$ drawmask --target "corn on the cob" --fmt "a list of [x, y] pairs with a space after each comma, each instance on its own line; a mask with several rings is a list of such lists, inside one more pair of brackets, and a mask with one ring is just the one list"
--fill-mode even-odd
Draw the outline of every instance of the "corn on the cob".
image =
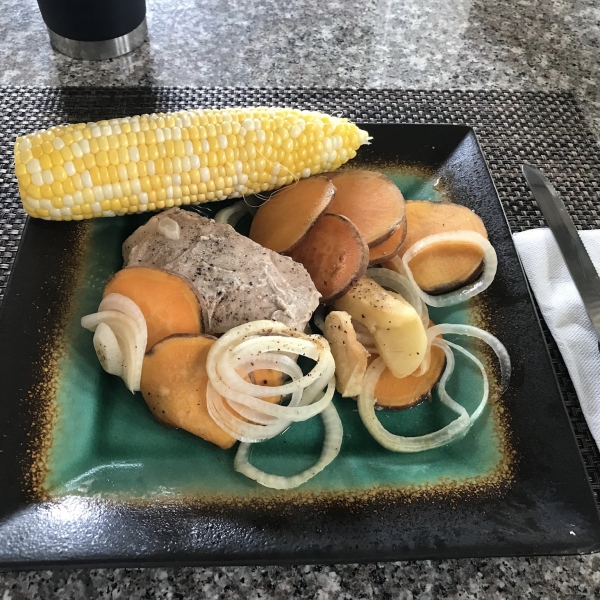
[[15, 168], [24, 208], [30, 216], [51, 220], [77, 220], [95, 217], [121, 215], [235, 197], [271, 190], [317, 173], [334, 170], [355, 156], [357, 149], [368, 140], [368, 134], [345, 119], [294, 109], [254, 108], [250, 109], [195, 110], [169, 114], [145, 115], [84, 124], [60, 126], [18, 138], [15, 144]]

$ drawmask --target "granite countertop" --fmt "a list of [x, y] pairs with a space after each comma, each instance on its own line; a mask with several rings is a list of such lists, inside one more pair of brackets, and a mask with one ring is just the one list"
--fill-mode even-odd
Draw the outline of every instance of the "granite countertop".
[[[0, 1], [0, 85], [99, 85], [294, 86], [447, 89], [496, 89], [574, 92], [590, 127], [600, 139], [600, 7], [592, 0], [535, 2], [531, 0], [398, 0], [331, 0], [325, 3], [314, 0], [231, 2], [200, 0], [148, 0], [149, 41], [128, 56], [100, 63], [77, 62], [52, 51], [35, 0]], [[174, 569], [63, 570], [0, 574], [0, 599], [43, 598], [185, 598], [194, 597], [242, 599], [267, 598], [392, 598], [396, 599], [463, 598], [597, 598], [600, 594], [600, 556], [429, 561], [349, 566], [196, 568]]]

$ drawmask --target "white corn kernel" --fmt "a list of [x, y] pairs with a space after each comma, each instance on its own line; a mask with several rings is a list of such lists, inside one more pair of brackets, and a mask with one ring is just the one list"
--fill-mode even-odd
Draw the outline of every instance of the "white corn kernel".
[[146, 205], [148, 202], [148, 194], [143, 192], [138, 194], [138, 198], [141, 205]]
[[53, 207], [52, 202], [48, 199], [43, 199], [41, 200], [40, 201], [40, 208], [44, 209], [45, 210], [51, 210]]
[[[95, 198], [96, 202], [100, 202], [105, 199], [103, 192], [102, 186], [93, 186], [92, 190]], [[99, 211], [95, 211], [93, 212], [97, 212]]]
[[83, 139], [79, 141], [79, 145], [84, 155], [85, 154], [89, 154], [90, 152], [90, 147], [89, 142], [87, 139]]
[[41, 172], [36, 172], [38, 173], [33, 173], [31, 176], [31, 180], [34, 185], [38, 186], [38, 187], [43, 185], [44, 184]]
[[42, 169], [39, 160], [36, 158], [32, 158], [27, 164], [27, 170], [29, 174], [40, 173], [41, 173]]
[[104, 184], [102, 187], [103, 195], [104, 199], [109, 200], [113, 199], [113, 189], [112, 184]]
[[80, 205], [84, 204], [84, 200], [81, 191], [76, 191], [73, 195], [73, 200], [75, 205]]
[[130, 185], [132, 193], [137, 195], [139, 196], [142, 192], [141, 184], [139, 179], [134, 179], [130, 181]]
[[209, 168], [205, 167], [201, 167], [203, 168], [200, 168], [200, 173], [201, 181], [205, 183], [209, 181], [210, 179], [210, 172]]
[[87, 169], [81, 173], [81, 180], [84, 187], [88, 188], [92, 188], [93, 184], [90, 172]]
[[95, 202], [91, 204], [91, 207], [90, 207], [93, 213], [101, 213], [102, 211], [101, 204], [100, 206], [99, 202]]
[[227, 148], [228, 144], [228, 141], [226, 136], [222, 134], [218, 134], [220, 135], [217, 135], [217, 141], [219, 145], [220, 148], [223, 149]]
[[210, 151], [210, 147], [209, 143], [207, 139], [202, 139], [200, 143], [201, 143], [202, 150], [204, 153], [208, 153]]
[[65, 207], [70, 207], [74, 205], [74, 201], [72, 196], [68, 194], [66, 194], [63, 198], [63, 203]]
[[65, 170], [65, 171], [69, 177], [70, 177], [76, 174], [76, 169], [72, 161], [66, 161], [63, 166]]
[[42, 178], [44, 183], [50, 185], [54, 182], [54, 178], [51, 170], [43, 170], [42, 173]]
[[23, 152], [27, 150], [30, 150], [32, 146], [31, 141], [30, 139], [24, 138], [26, 139], [21, 140], [19, 144], [19, 150]]
[[195, 155], [190, 156], [190, 160], [191, 168], [194, 169], [199, 169], [200, 167], [200, 160], [198, 156], [199, 155], [193, 154]]
[[140, 161], [140, 157], [138, 148], [135, 146], [130, 146], [128, 150], [130, 159], [132, 162], [136, 162], [136, 163]]
[[40, 208], [40, 201], [37, 200], [30, 197], [26, 197], [24, 201], [26, 207], [30, 209], [31, 210], [36, 210]]
[[49, 210], [50, 216], [51, 218], [58, 219], [62, 216], [60, 209], [52, 208], [48, 209]]

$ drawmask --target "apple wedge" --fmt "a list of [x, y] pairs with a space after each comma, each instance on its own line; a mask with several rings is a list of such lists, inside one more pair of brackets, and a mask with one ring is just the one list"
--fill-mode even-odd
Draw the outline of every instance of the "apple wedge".
[[408, 376], [418, 368], [424, 358], [427, 347], [427, 338], [424, 326], [416, 310], [398, 294], [387, 291], [368, 277], [363, 277], [351, 290], [334, 303], [334, 309], [347, 312], [352, 318], [366, 326], [372, 334], [377, 348], [386, 365], [394, 377], [401, 378]]

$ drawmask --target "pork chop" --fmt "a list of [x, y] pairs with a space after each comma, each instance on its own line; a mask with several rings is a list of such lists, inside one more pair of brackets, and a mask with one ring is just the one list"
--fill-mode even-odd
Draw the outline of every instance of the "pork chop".
[[[229, 225], [216, 222], [189, 211], [174, 208], [152, 217], [148, 223], [134, 232], [123, 244], [124, 266], [145, 266], [158, 268], [183, 277], [194, 287], [200, 299], [205, 334], [221, 334], [236, 326], [250, 321], [266, 319], [278, 321], [298, 330], [303, 330], [318, 304], [320, 295], [304, 267], [290, 258], [276, 253], [239, 234]], [[169, 239], [159, 231], [158, 224], [163, 218], [170, 218], [179, 224], [179, 239]]]

